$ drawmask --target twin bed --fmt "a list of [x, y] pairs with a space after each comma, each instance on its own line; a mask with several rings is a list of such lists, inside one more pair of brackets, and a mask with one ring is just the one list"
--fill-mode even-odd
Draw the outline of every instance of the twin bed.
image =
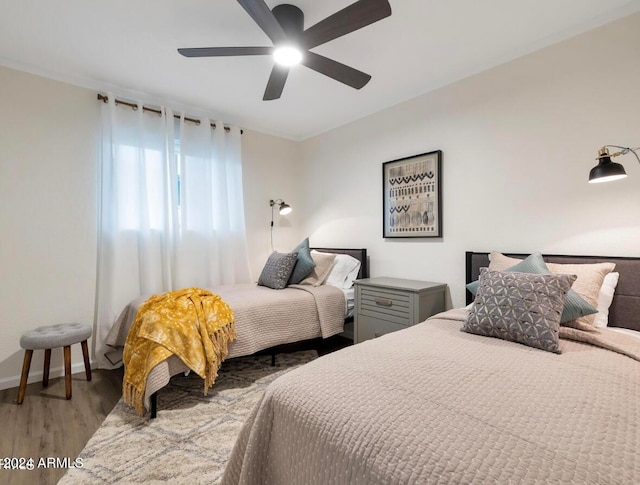
[[[354, 293], [352, 289], [343, 289], [327, 285], [314, 286], [306, 285], [295, 285], [278, 290], [252, 284], [241, 284], [212, 288], [213, 292], [219, 295], [233, 309], [237, 336], [236, 340], [229, 345], [227, 358], [244, 356], [268, 349], [274, 352], [281, 345], [322, 337], [326, 338], [351, 330]], [[155, 394], [168, 383], [172, 376], [189, 370], [175, 354], [154, 367], [146, 381], [144, 406], [151, 411], [152, 418], [156, 415]], [[114, 324], [106, 340], [106, 344], [114, 348], [122, 348], [126, 341], [129, 330], [135, 319], [138, 308], [148, 297], [141, 297], [127, 304]], [[348, 255], [361, 262], [357, 278], [368, 278], [368, 266], [366, 249], [325, 248], [314, 248], [319, 252]]]
[[[640, 483], [640, 361], [640, 339], [607, 329], [587, 332], [560, 326], [559, 355], [509, 341], [459, 331], [469, 316], [469, 309], [452, 309], [413, 327], [331, 353], [283, 376], [270, 385], [243, 428], [226, 469], [222, 484], [296, 484], [537, 483]], [[610, 307], [609, 322], [611, 328], [640, 330], [640, 259], [549, 256], [544, 260], [562, 264], [613, 262], [620, 279]], [[488, 253], [467, 253], [467, 283], [477, 279], [483, 267], [489, 266]], [[617, 352], [575, 340], [614, 342]]]

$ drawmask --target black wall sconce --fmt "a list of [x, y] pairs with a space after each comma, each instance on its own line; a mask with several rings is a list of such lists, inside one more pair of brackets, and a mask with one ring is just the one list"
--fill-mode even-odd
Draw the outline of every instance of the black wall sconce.
[[[597, 166], [591, 169], [588, 182], [591, 183], [599, 183], [617, 180], [627, 177], [626, 171], [621, 164], [613, 162], [610, 158], [629, 153], [633, 153], [640, 164], [640, 158], [636, 152], [640, 147], [634, 148], [625, 147], [613, 145], [604, 145], [600, 150], [597, 158], [598, 162]], [[608, 148], [619, 148], [621, 150], [610, 154]]]
[[272, 215], [273, 213], [273, 207], [277, 205], [278, 207], [279, 205], [279, 211], [280, 215], [286, 215], [292, 212], [292, 209], [290, 205], [285, 202], [281, 199], [278, 199], [274, 200], [270, 200], [270, 205], [272, 209]]
[[286, 215], [292, 213], [292, 207], [281, 199], [274, 199], [276, 200], [271, 199], [269, 202], [271, 209], [270, 237], [271, 246], [271, 250], [273, 251], [273, 238], [274, 216], [274, 207], [278, 205], [279, 215]]

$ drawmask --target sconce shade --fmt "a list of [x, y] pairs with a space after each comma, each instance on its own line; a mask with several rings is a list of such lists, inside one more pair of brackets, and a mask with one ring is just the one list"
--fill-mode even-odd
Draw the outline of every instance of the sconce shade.
[[589, 176], [589, 183], [598, 183], [607, 182], [624, 178], [627, 176], [624, 167], [620, 164], [611, 161], [610, 156], [604, 156], [600, 158], [597, 166], [591, 169]]
[[292, 212], [292, 207], [284, 202], [280, 205], [279, 212], [282, 215], [286, 215]]
[[[632, 153], [640, 164], [640, 157], [637, 152], [640, 150], [640, 147], [633, 148], [616, 145], [604, 145], [599, 151], [597, 159], [599, 164], [591, 170], [588, 183], [596, 183], [607, 182], [624, 178], [627, 176], [624, 167], [620, 164], [612, 162], [610, 158], [631, 153]], [[620, 150], [610, 154], [608, 147], [616, 148]]]

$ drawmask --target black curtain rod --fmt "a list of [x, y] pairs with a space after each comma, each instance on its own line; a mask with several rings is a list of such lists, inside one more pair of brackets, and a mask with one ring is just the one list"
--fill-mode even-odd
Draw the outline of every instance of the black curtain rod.
[[[131, 107], [132, 109], [137, 110], [138, 106], [137, 104], [117, 99], [113, 99], [116, 105], [120, 104]], [[146, 111], [158, 114], [162, 114], [161, 110], [145, 106], [142, 106], [143, 111]], [[184, 116], [184, 121], [192, 122], [198, 125], [200, 124], [200, 120], [193, 118]], [[108, 96], [97, 93], [97, 99], [106, 103], [108, 102]], [[217, 124], [211, 122], [211, 127], [215, 129]], [[227, 132], [231, 131], [229, 127], [225, 126], [224, 129]], [[182, 117], [179, 115], [174, 115], [174, 118], [179, 119]], [[243, 134], [243, 130], [240, 130], [240, 133]]]

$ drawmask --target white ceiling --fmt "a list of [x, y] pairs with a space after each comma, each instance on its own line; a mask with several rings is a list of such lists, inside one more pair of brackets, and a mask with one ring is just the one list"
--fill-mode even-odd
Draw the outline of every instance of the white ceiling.
[[[188, 59], [175, 52], [177, 47], [248, 46], [272, 45], [267, 37], [235, 0], [111, 0], [107, 2], [80, 0], [0, 0], [0, 64], [87, 87], [186, 110], [191, 114], [203, 113], [244, 127], [299, 140], [333, 128], [629, 14], [640, 11], [640, 0], [390, 0], [392, 16], [314, 49], [314, 51], [373, 75], [369, 84], [357, 91], [299, 65], [291, 70], [281, 100], [261, 101], [272, 66], [271, 58], [264, 56]], [[265, 0], [270, 8], [280, 3], [292, 3], [304, 11], [306, 28], [350, 4], [355, 0]]]

